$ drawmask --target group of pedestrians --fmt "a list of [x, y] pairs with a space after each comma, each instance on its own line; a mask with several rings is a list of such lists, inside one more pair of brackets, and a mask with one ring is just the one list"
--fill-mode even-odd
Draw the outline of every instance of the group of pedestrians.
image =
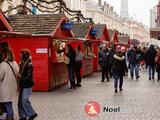
[[109, 81], [109, 78], [114, 78], [114, 83], [115, 91], [117, 94], [118, 90], [118, 80], [119, 82], [119, 90], [121, 91], [124, 89], [122, 88], [123, 82], [123, 77], [128, 71], [126, 63], [125, 56], [122, 50], [119, 49], [117, 50], [116, 51], [112, 45], [111, 48], [104, 47], [102, 48], [101, 49], [98, 54], [98, 62], [101, 67], [102, 71], [102, 78], [101, 82], [105, 82], [104, 81], [106, 77], [107, 81]]
[[126, 51], [124, 51], [118, 48], [119, 49], [114, 49], [114, 47], [113, 46], [100, 48], [98, 55], [98, 62], [101, 67], [102, 71], [102, 77], [101, 82], [104, 82], [105, 79], [105, 77], [108, 82], [110, 77], [114, 79], [114, 86], [116, 94], [118, 91], [118, 80], [119, 82], [119, 91], [121, 91], [123, 90], [122, 85], [123, 87], [123, 76], [129, 75], [128, 74], [128, 69], [130, 69], [130, 75], [131, 79], [139, 79], [140, 77], [140, 76], [139, 72], [141, 68], [140, 67], [144, 68], [148, 70], [149, 78], [149, 80], [154, 79], [155, 79], [155, 69], [157, 72], [157, 81], [159, 81], [160, 79], [160, 48], [155, 49], [153, 45], [149, 45], [151, 46], [148, 48], [141, 48], [137, 46], [132, 46]]
[[30, 51], [27, 49], [25, 49], [21, 50], [21, 52], [20, 57], [21, 55], [20, 63], [19, 65], [16, 63], [14, 54], [8, 43], [4, 42], [0, 44], [0, 114], [6, 113], [5, 118], [6, 116], [6, 120], [14, 120], [13, 100], [15, 98], [18, 91], [19, 90], [18, 109], [19, 116], [19, 120], [33, 120], [37, 117], [37, 113], [34, 110], [29, 99], [32, 93], [32, 88], [34, 84], [33, 77], [33, 68]]
[[[76, 51], [75, 51], [71, 45], [72, 44], [68, 44], [67, 46], [67, 50], [66, 55], [68, 57], [69, 61], [67, 65], [68, 73], [68, 75], [70, 83], [70, 89], [75, 89], [77, 87], [81, 87], [81, 72], [82, 64], [82, 60], [84, 56], [85, 55], [81, 52], [81, 48], [78, 44]], [[77, 83], [75, 80], [76, 77]]]

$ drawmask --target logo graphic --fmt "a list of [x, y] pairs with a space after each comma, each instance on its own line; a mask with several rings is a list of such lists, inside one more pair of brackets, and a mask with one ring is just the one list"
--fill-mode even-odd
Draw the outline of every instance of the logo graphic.
[[91, 101], [87, 103], [85, 107], [85, 111], [89, 117], [90, 116], [93, 117], [93, 116], [97, 116], [99, 114], [100, 110], [100, 106], [97, 102]]

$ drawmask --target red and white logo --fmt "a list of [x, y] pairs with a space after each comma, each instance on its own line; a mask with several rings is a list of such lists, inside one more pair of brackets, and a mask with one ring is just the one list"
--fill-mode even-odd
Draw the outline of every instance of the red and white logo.
[[89, 117], [90, 116], [93, 117], [93, 116], [97, 116], [100, 112], [100, 106], [97, 102], [91, 101], [89, 102], [85, 105], [85, 111]]

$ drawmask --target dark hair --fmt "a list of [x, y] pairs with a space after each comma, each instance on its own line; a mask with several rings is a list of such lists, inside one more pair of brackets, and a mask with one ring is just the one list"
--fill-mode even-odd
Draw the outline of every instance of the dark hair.
[[81, 46], [79, 44], [77, 47], [78, 50], [81, 50]]
[[135, 47], [133, 48], [137, 50], [137, 46], [133, 46]]
[[115, 53], [120, 57], [124, 56], [123, 55], [123, 52], [120, 50], [119, 50]]
[[68, 44], [67, 46], [70, 52], [70, 50], [73, 50], [73, 46], [72, 48], [71, 44]]
[[22, 49], [21, 52], [21, 56], [22, 54], [21, 59], [21, 60], [25, 61], [29, 59], [31, 55], [30, 52], [30, 50], [28, 49]]
[[7, 42], [3, 42], [1, 43], [0, 44], [1, 48], [4, 49], [10, 48], [9, 44]]

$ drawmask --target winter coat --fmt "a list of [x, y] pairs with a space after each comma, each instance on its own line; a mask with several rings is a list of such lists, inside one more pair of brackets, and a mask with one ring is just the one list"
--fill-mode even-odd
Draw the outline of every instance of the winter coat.
[[113, 71], [113, 74], [116, 73], [120, 75], [125, 75], [126, 72], [128, 72], [127, 65], [126, 66], [125, 56], [122, 56], [122, 57], [115, 54], [114, 57]]
[[[17, 91], [17, 80], [14, 75], [12, 70], [8, 64], [9, 63], [3, 62], [1, 63], [0, 64], [0, 102], [11, 102], [16, 95]], [[14, 60], [13, 62], [9, 62], [13, 69], [16, 75], [18, 75], [19, 69], [18, 65]]]
[[154, 66], [155, 64], [155, 59], [157, 52], [153, 47], [151, 47], [146, 51], [145, 58], [145, 63], [148, 65]]
[[76, 57], [76, 53], [74, 49], [72, 50], [70, 50], [66, 55], [69, 59], [69, 64], [67, 64], [67, 66], [68, 68], [73, 67], [75, 67]]
[[108, 62], [112, 65], [114, 62], [114, 54], [117, 52], [113, 51], [110, 51], [110, 62]]
[[138, 57], [137, 51], [136, 51], [132, 49], [130, 50], [129, 50], [127, 54], [128, 58], [130, 64], [138, 64], [139, 61], [137, 55]]
[[19, 81], [19, 87], [22, 88], [29, 88], [33, 87], [34, 83], [33, 78], [33, 66], [31, 60], [29, 60], [25, 66], [22, 73], [20, 73], [21, 75], [21, 77]]
[[109, 51], [104, 50], [98, 53], [98, 61], [100, 66], [103, 67], [108, 67], [109, 65], [109, 59], [110, 61], [109, 57], [110, 59], [110, 55]]

